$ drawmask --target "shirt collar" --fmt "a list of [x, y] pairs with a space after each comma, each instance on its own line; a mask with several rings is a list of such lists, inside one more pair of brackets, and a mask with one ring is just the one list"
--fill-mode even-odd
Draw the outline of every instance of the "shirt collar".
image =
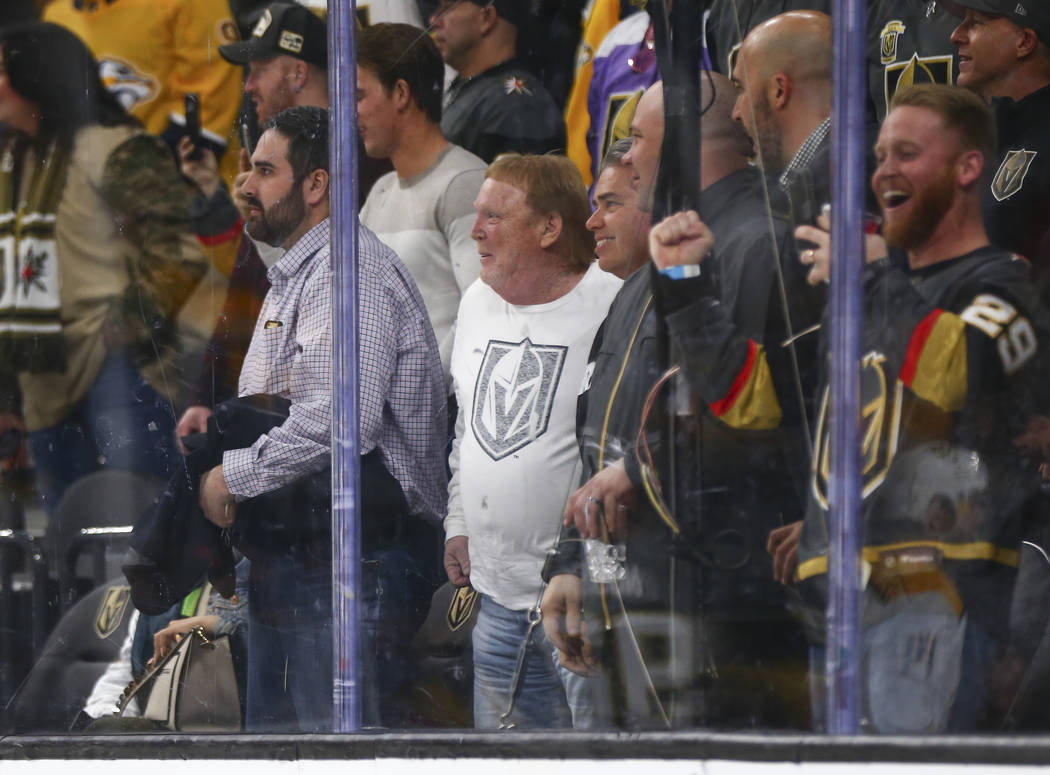
[[813, 130], [800, 147], [791, 161], [781, 174], [778, 180], [780, 186], [786, 188], [791, 175], [798, 169], [805, 168], [809, 165], [819, 148], [826, 138], [830, 128], [830, 114]]
[[293, 276], [307, 260], [323, 247], [327, 247], [329, 240], [330, 219], [326, 217], [301, 237], [267, 273], [268, 278], [272, 284], [276, 283], [279, 279]]

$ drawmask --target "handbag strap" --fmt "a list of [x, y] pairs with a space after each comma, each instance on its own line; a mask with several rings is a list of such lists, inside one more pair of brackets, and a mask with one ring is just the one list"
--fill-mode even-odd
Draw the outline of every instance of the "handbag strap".
[[[129, 683], [122, 693], [118, 701], [118, 716], [122, 716], [131, 700], [146, 686], [150, 685], [157, 673], [179, 654], [189, 646], [192, 635], [196, 634], [203, 643], [211, 643], [205, 635], [202, 627], [196, 627], [184, 636], [165, 658], [149, 670], [140, 678]], [[193, 602], [193, 615], [201, 616], [206, 614], [212, 590], [211, 582], [206, 582], [194, 591], [199, 594]]]
[[152, 681], [161, 670], [188, 648], [195, 634], [204, 643], [210, 643], [204, 632], [202, 627], [198, 626], [187, 633], [166, 656], [143, 675], [140, 679], [131, 681], [118, 698], [118, 710], [116, 714], [119, 717], [123, 716], [126, 709], [134, 697], [145, 688], [152, 685]]

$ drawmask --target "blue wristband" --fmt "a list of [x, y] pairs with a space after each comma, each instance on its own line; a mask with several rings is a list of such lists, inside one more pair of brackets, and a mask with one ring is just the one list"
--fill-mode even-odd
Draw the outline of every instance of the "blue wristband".
[[660, 274], [674, 280], [685, 279], [699, 277], [701, 273], [701, 267], [698, 263], [688, 265], [679, 265], [663, 268], [659, 270]]

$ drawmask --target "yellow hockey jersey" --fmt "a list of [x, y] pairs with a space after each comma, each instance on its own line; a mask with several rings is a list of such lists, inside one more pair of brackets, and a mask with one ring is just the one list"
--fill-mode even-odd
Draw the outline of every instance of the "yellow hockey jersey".
[[587, 98], [593, 71], [593, 58], [604, 37], [620, 20], [621, 0], [590, 0], [583, 12], [583, 31], [576, 58], [576, 71], [573, 85], [568, 98], [564, 114], [567, 134], [567, 154], [577, 166], [586, 185], [590, 186], [593, 180], [591, 159], [587, 143], [587, 133], [590, 122]]
[[[215, 151], [222, 151], [235, 140], [233, 128], [241, 102], [242, 71], [221, 58], [217, 46], [239, 39], [227, 3], [220, 0], [54, 0], [44, 10], [42, 19], [68, 28], [84, 41], [99, 62], [101, 79], [130, 113], [137, 117], [151, 134], [163, 135], [169, 127], [180, 130], [184, 123], [184, 97], [189, 93], [200, 94], [202, 137]], [[231, 161], [236, 172], [236, 153], [229, 153], [222, 167], [225, 175]]]

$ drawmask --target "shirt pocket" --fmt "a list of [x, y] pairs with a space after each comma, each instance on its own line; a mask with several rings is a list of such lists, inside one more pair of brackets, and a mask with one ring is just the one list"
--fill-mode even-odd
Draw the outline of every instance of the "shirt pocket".
[[274, 326], [268, 328], [264, 326], [258, 333], [253, 344], [256, 356], [254, 381], [261, 386], [262, 392], [273, 394], [280, 392], [281, 386], [286, 379], [288, 369], [284, 363], [287, 359], [286, 353], [288, 336], [286, 326]]

